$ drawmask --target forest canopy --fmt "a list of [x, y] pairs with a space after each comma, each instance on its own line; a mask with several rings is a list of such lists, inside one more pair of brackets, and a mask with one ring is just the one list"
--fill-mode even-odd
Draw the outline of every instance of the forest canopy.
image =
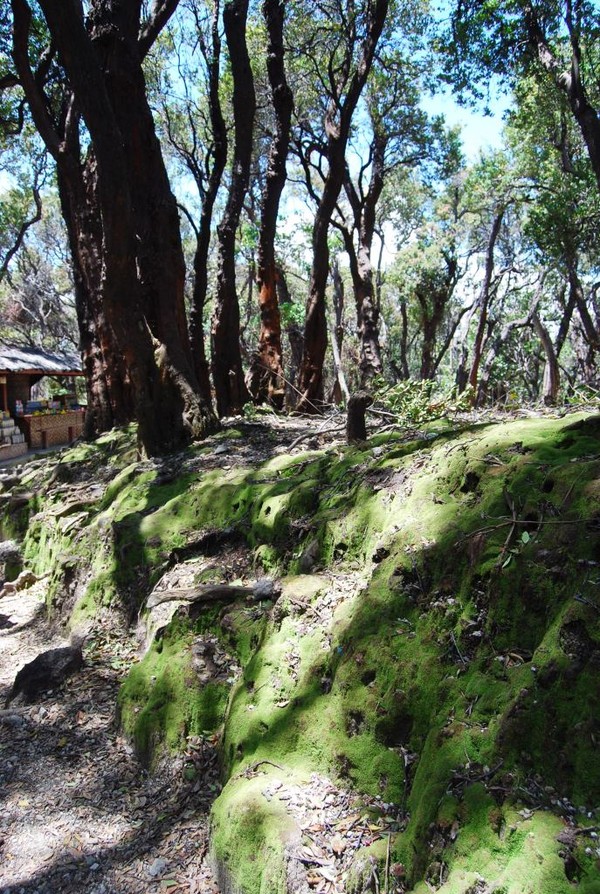
[[[135, 419], [147, 454], [168, 452], [203, 436], [251, 403], [318, 414], [356, 391], [416, 380], [458, 395], [474, 406], [510, 401], [555, 403], [597, 393], [600, 334], [598, 235], [600, 231], [599, 9], [591, 2], [454, 1], [435, 10], [424, 0], [260, 0], [0, 0], [0, 338], [54, 349], [79, 346], [86, 376], [88, 436]], [[484, 136], [496, 126], [489, 114], [503, 101], [503, 134], [475, 149], [433, 108], [451, 100], [476, 109]]]

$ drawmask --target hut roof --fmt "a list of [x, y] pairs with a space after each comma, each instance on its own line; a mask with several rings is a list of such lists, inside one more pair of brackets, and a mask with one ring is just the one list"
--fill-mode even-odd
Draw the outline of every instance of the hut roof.
[[27, 346], [10, 345], [0, 343], [0, 374], [10, 373], [40, 375], [82, 375], [81, 359], [74, 353], [51, 353], [38, 348]]

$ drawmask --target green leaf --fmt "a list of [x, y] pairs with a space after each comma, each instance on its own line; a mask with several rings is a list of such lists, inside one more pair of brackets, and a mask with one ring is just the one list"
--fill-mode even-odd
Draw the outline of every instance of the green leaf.
[[523, 531], [521, 535], [521, 540], [523, 544], [528, 544], [531, 539], [530, 535], [527, 531]]

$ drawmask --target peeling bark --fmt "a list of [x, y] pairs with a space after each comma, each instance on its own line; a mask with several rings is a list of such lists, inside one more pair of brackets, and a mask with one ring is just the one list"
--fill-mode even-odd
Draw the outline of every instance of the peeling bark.
[[270, 148], [266, 176], [266, 184], [262, 198], [257, 277], [261, 323], [258, 346], [246, 380], [249, 391], [257, 403], [268, 402], [278, 409], [282, 409], [285, 393], [282, 358], [280, 309], [277, 298], [277, 273], [274, 247], [280, 198], [286, 181], [286, 163], [289, 146], [293, 97], [287, 81], [284, 60], [283, 29], [285, 10], [285, 3], [278, 0], [264, 0], [263, 9], [269, 40], [267, 50], [267, 68], [275, 117], [276, 132]]

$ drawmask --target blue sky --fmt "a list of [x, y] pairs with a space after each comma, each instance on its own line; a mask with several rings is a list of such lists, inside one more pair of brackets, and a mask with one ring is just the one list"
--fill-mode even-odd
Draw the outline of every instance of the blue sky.
[[485, 115], [479, 110], [458, 105], [450, 90], [439, 93], [424, 101], [423, 106], [431, 114], [443, 114], [449, 126], [460, 125], [464, 146], [465, 154], [468, 161], [474, 161], [482, 150], [500, 147], [502, 138], [503, 114], [510, 105], [509, 97], [499, 93], [490, 104], [493, 114]]

